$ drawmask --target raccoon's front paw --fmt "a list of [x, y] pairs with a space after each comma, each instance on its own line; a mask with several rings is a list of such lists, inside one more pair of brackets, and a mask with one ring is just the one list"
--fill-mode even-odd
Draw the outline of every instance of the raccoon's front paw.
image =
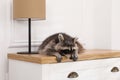
[[62, 59], [62, 57], [56, 57], [57, 62], [60, 63]]
[[70, 58], [71, 59], [74, 61], [77, 61], [78, 57], [79, 56], [71, 55]]
[[73, 61], [77, 61], [78, 57], [75, 57], [74, 55], [73, 60]]

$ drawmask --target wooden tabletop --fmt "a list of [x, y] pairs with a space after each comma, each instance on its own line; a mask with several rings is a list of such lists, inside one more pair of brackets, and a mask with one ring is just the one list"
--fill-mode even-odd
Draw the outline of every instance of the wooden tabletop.
[[[99, 59], [112, 58], [116, 58], [120, 57], [120, 50], [101, 50], [96, 49], [92, 50], [85, 50], [83, 53], [79, 54], [78, 59], [78, 61], [87, 60], [94, 60]], [[57, 58], [53, 56], [49, 56], [37, 54], [30, 54], [32, 55], [28, 54], [15, 54], [9, 53], [8, 55], [8, 59], [18, 60], [23, 61], [37, 63], [42, 64], [46, 64], [57, 63], [56, 59]], [[62, 62], [74, 62], [68, 58], [63, 56]]]

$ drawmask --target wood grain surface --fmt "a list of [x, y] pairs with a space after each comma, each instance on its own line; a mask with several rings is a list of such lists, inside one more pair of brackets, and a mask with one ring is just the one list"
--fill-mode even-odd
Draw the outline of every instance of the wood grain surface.
[[[105, 50], [95, 49], [93, 50], [85, 50], [84, 52], [80, 53], [78, 57], [78, 61], [89, 60], [103, 59], [110, 58], [116, 58], [120, 57], [120, 50]], [[44, 55], [36, 54], [23, 54], [9, 53], [8, 55], [8, 59], [17, 60], [23, 61], [36, 63], [43, 64], [48, 64], [57, 63], [56, 58], [57, 57]], [[68, 57], [63, 56], [62, 58], [62, 62], [73, 62], [73, 61], [69, 59], [69, 55], [67, 55]]]

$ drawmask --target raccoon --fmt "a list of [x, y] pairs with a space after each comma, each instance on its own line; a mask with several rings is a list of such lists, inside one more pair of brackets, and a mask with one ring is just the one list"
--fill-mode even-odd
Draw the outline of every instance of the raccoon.
[[62, 58], [62, 56], [65, 56], [66, 54], [70, 54], [70, 59], [73, 59], [71, 60], [76, 61], [78, 58], [78, 53], [82, 52], [84, 49], [82, 45], [77, 41], [77, 38], [74, 38], [68, 35], [69, 34], [61, 33], [57, 33], [53, 35], [52, 35], [45, 39], [41, 45], [39, 46], [38, 53], [41, 54], [45, 54], [51, 56], [56, 56], [56, 58], [57, 62], [61, 62]]

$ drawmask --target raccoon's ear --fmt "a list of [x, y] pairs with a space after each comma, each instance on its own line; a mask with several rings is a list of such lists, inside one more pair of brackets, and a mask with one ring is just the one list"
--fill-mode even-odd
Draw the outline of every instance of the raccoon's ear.
[[74, 38], [73, 39], [73, 40], [75, 44], [78, 39], [77, 37], [76, 37]]
[[62, 34], [60, 34], [59, 33], [58, 38], [60, 42], [64, 41], [64, 38]]

